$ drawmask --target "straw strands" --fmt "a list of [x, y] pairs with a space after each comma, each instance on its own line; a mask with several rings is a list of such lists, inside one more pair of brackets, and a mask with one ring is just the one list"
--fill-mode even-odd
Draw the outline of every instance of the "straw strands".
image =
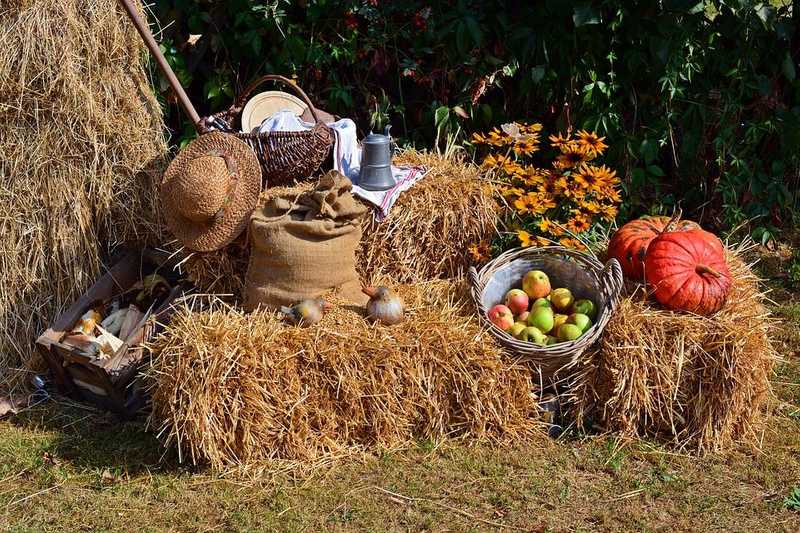
[[183, 459], [219, 468], [270, 463], [270, 468], [313, 468], [339, 457], [406, 446], [416, 438], [438, 440], [451, 436], [496, 441], [540, 434], [531, 372], [504, 360], [498, 347], [482, 332], [465, 307], [450, 296], [455, 288], [448, 282], [440, 281], [400, 287], [408, 312], [405, 323], [390, 328], [370, 325], [362, 316], [363, 309], [338, 305], [316, 326], [305, 329], [282, 324], [276, 314], [260, 311], [247, 315], [216, 300], [206, 310], [194, 311], [188, 301], [153, 345], [154, 360], [147, 376], [152, 385], [153, 413], [151, 421], [168, 444], [176, 446]]
[[364, 226], [359, 262], [362, 277], [367, 281], [386, 280], [397, 283], [410, 283], [427, 279], [459, 277], [464, 275], [471, 262], [468, 251], [470, 245], [491, 240], [496, 231], [497, 207], [494, 184], [482, 177], [478, 168], [455, 156], [447, 157], [432, 153], [405, 150], [395, 160], [395, 164], [423, 165], [430, 169], [428, 175], [401, 195], [387, 218], [379, 223], [372, 219], [367, 219]]
[[750, 267], [742, 259], [746, 246], [728, 251], [727, 258], [734, 281], [725, 307], [711, 318], [666, 311], [645, 300], [641, 290], [624, 298], [604, 332], [601, 344], [589, 357], [574, 380], [574, 411], [579, 421], [593, 421], [609, 430], [621, 432], [625, 436], [666, 438], [682, 448], [693, 449], [701, 453], [720, 450], [737, 442], [757, 443], [764, 426], [766, 413], [765, 404], [771, 395], [769, 381], [777, 355], [770, 342], [771, 321], [755, 276]]
[[155, 213], [154, 179], [141, 171], [158, 166], [166, 150], [160, 109], [147, 84], [144, 49], [140, 39], [115, 0], [29, 0], [21, 2], [5, 2], [0, 11], [0, 251], [0, 386], [19, 380], [18, 368], [31, 362], [34, 339], [54, 316], [80, 294], [98, 276], [105, 251], [124, 241], [158, 237]]

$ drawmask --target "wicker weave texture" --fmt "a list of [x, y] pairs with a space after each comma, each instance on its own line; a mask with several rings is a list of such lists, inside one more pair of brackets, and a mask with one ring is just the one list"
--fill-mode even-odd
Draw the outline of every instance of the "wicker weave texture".
[[[604, 266], [595, 256], [557, 246], [537, 248], [520, 248], [507, 251], [488, 263], [478, 271], [474, 268], [470, 269], [471, 289], [481, 321], [509, 354], [536, 366], [543, 380], [554, 380], [576, 363], [587, 348], [597, 341], [616, 307], [623, 284], [621, 267], [615, 259], [611, 259]], [[542, 346], [516, 339], [490, 322], [487, 317], [488, 309], [503, 301], [506, 293], [513, 288], [521, 288], [522, 277], [530, 270], [542, 270], [549, 276], [552, 288], [568, 287], [577, 299], [587, 298], [595, 302], [598, 312], [594, 325], [577, 340], [548, 346]]]
[[316, 123], [312, 129], [305, 131], [279, 131], [262, 133], [242, 132], [233, 133], [236, 137], [250, 145], [256, 154], [262, 168], [263, 186], [283, 185], [312, 176], [321, 166], [329, 155], [335, 139], [333, 131], [320, 120], [316, 109], [305, 92], [289, 79], [275, 75], [267, 75], [258, 79], [247, 87], [228, 110], [218, 113], [212, 116], [232, 126], [241, 120], [241, 113], [248, 99], [259, 86], [268, 81], [276, 81], [285, 85], [298, 95], [308, 107]]

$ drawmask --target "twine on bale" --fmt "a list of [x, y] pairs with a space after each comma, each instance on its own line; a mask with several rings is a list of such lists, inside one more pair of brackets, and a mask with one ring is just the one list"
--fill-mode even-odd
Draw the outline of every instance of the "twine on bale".
[[147, 374], [152, 387], [153, 413], [150, 423], [157, 428], [167, 444], [176, 446], [183, 460], [208, 464], [218, 469], [269, 464], [270, 471], [283, 468], [309, 470], [347, 455], [406, 447], [418, 439], [439, 440], [466, 436], [476, 440], [502, 441], [542, 435], [530, 371], [504, 359], [498, 347], [480, 329], [462, 300], [453, 298], [453, 284], [441, 281], [398, 288], [407, 306], [407, 321], [391, 328], [372, 325], [364, 320], [361, 309], [337, 305], [318, 325], [306, 329], [283, 325], [276, 314], [260, 311], [248, 315], [217, 301], [204, 311], [193, 311], [188, 304], [173, 316], [171, 324], [153, 344], [154, 361]]
[[0, 388], [12, 388], [24, 381], [26, 367], [41, 367], [33, 348], [34, 340], [57, 314], [78, 297], [100, 275], [102, 258], [114, 247], [127, 241], [159, 240], [161, 227], [157, 222], [156, 182], [167, 150], [160, 108], [147, 81], [144, 46], [115, 0], [29, 0], [25, 2], [6, 2], [0, 13], [0, 226]]
[[646, 300], [641, 289], [623, 298], [615, 314], [607, 326], [601, 343], [590, 353], [575, 379], [571, 393], [573, 397], [573, 413], [581, 424], [590, 420], [608, 430], [617, 431], [628, 437], [653, 437], [670, 441], [680, 448], [701, 453], [719, 451], [738, 442], [757, 445], [765, 426], [768, 400], [771, 396], [770, 379], [778, 356], [769, 340], [772, 325], [757, 278], [748, 264], [742, 258], [749, 248], [744, 244], [725, 253], [734, 280], [724, 309], [710, 317], [667, 311]]

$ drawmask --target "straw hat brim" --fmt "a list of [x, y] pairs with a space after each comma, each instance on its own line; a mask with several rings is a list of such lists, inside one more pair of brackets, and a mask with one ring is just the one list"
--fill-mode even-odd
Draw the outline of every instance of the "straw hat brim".
[[[165, 172], [160, 189], [160, 195], [166, 223], [176, 238], [186, 247], [192, 250], [204, 252], [217, 250], [227, 245], [240, 235], [248, 223], [250, 214], [256, 206], [261, 189], [261, 169], [256, 155], [247, 144], [231, 135], [220, 132], [213, 132], [199, 136], [178, 153]], [[229, 201], [220, 217], [208, 222], [200, 223], [183, 216], [179, 208], [181, 201], [176, 185], [181, 179], [190, 161], [213, 151], [224, 153], [234, 162], [238, 172], [238, 181]]]
[[243, 110], [241, 116], [242, 132], [250, 132], [254, 129], [259, 127], [264, 120], [277, 112], [285, 109], [290, 111], [300, 117], [308, 107], [301, 99], [291, 94], [279, 91], [266, 91], [255, 95], [248, 101]]

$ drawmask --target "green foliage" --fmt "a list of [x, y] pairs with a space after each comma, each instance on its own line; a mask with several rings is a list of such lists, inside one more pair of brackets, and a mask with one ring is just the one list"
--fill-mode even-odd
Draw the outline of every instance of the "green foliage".
[[793, 489], [790, 493], [784, 500], [784, 506], [789, 509], [796, 511], [800, 511], [800, 486]]
[[[587, 129], [606, 135], [613, 147], [606, 161], [624, 177], [624, 216], [637, 214], [653, 205], [667, 211], [680, 202], [688, 215], [715, 225], [733, 226], [748, 221], [768, 232], [785, 224], [797, 206], [800, 105], [798, 17], [786, 1], [759, 2], [751, 0], [575, 1], [528, 2], [461, 0], [441, 1], [331, 0], [156, 0], [155, 11], [164, 27], [162, 47], [203, 114], [220, 110], [247, 81], [265, 72], [294, 76], [323, 109], [354, 118], [364, 129], [393, 123], [395, 133], [421, 145], [444, 147], [457, 137], [510, 121], [542, 121], [548, 130]], [[174, 113], [169, 123], [180, 132], [181, 120]], [[201, 35], [192, 45], [189, 35]]]

